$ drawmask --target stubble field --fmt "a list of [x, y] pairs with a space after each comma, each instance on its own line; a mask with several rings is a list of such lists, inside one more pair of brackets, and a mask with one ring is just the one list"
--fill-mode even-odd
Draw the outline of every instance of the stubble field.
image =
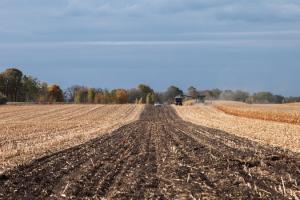
[[215, 103], [214, 101], [214, 106], [218, 109], [228, 114], [244, 117], [256, 119], [268, 120], [271, 121], [283, 122], [287, 123], [300, 125], [300, 103], [280, 104], [249, 104], [227, 101], [216, 101]]
[[[0, 199], [299, 199], [300, 193], [299, 185], [300, 181], [300, 157], [298, 153], [286, 149], [276, 148], [266, 144], [259, 143], [216, 129], [210, 128], [204, 125], [197, 125], [182, 120], [177, 113], [183, 116], [180, 111], [168, 106], [159, 107], [147, 106], [143, 109], [132, 106], [124, 106], [120, 108], [116, 105], [114, 109], [100, 106], [79, 109], [75, 109], [70, 106], [63, 107], [65, 114], [59, 114], [60, 120], [73, 121], [77, 118], [77, 123], [81, 122], [80, 130], [75, 128], [69, 132], [83, 132], [88, 129], [89, 125], [93, 125], [92, 132], [98, 128], [96, 124], [102, 125], [102, 120], [93, 117], [85, 123], [80, 114], [67, 115], [69, 109], [76, 113], [91, 112], [104, 118], [115, 112], [117, 117], [110, 117], [109, 124], [124, 118], [131, 118], [133, 121], [113, 131], [98, 135], [84, 143], [29, 161], [22, 165], [7, 171], [0, 176]], [[25, 107], [23, 111], [18, 113], [18, 107], [10, 119], [23, 119], [21, 112], [27, 112]], [[43, 119], [43, 114], [38, 115], [31, 113], [35, 117]], [[103, 109], [110, 110], [104, 113]], [[124, 109], [121, 113], [118, 109]], [[139, 118], [135, 118], [138, 113]]]
[[25, 105], [21, 106], [9, 105], [9, 106], [0, 106], [0, 172], [32, 159], [83, 143], [91, 139], [112, 131], [126, 124], [138, 119], [143, 107], [142, 105]]
[[[216, 102], [211, 105], [199, 105], [191, 106], [175, 107], [178, 114], [185, 120], [197, 124], [225, 131], [232, 134], [259, 142], [263, 144], [275, 146], [295, 151], [296, 152], [300, 152], [300, 125], [296, 124], [277, 121], [274, 121], [270, 118], [262, 120], [259, 118], [262, 116], [269, 116], [271, 112], [276, 112], [282, 115], [288, 113], [294, 116], [300, 115], [300, 104], [286, 105], [264, 105], [248, 106], [240, 103], [226, 102]], [[263, 113], [256, 118], [254, 117], [257, 115], [250, 115], [253, 117], [246, 117], [251, 114], [248, 109]], [[222, 106], [231, 111], [225, 112], [218, 107]], [[240, 114], [238, 116], [230, 113], [238, 110]], [[283, 119], [289, 120], [289, 116]], [[272, 108], [277, 106], [277, 110]], [[290, 109], [294, 106], [294, 109]]]

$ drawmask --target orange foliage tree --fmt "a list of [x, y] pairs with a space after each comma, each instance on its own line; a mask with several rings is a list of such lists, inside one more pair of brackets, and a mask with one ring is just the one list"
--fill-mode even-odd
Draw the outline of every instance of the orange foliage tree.
[[128, 102], [128, 94], [126, 90], [124, 89], [116, 89], [115, 92], [115, 99], [116, 103], [123, 104]]
[[50, 103], [57, 102], [63, 102], [64, 100], [63, 92], [59, 86], [55, 84], [48, 87], [48, 100]]

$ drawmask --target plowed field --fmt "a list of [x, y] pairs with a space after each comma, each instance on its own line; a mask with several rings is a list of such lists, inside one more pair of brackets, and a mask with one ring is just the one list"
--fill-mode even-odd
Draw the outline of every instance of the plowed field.
[[141, 115], [140, 120], [133, 122], [118, 129], [88, 142], [33, 161], [27, 164], [13, 169], [0, 176], [0, 199], [296, 199], [300, 197], [300, 158], [299, 154], [267, 146], [262, 146], [257, 143], [217, 130], [204, 127], [185, 122], [178, 117], [172, 107], [156, 107], [148, 106]]

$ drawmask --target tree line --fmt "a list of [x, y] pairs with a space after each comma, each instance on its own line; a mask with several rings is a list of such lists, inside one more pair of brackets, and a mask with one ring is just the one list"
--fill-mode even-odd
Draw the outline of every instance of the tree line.
[[68, 88], [66, 90], [62, 90], [60, 86], [56, 84], [51, 85], [36, 78], [29, 75], [25, 75], [22, 71], [16, 68], [9, 68], [0, 73], [0, 104], [3, 104], [7, 102], [25, 102], [48, 103], [64, 102], [75, 103], [117, 104], [133, 103], [138, 104], [152, 104], [156, 102], [165, 103], [172, 103], [175, 96], [186, 94], [191, 99], [195, 99], [200, 95], [205, 97], [206, 100], [226, 100], [239, 101], [249, 103], [277, 103], [300, 102], [300, 97], [285, 97], [281, 95], [275, 95], [270, 92], [258, 92], [252, 94], [248, 92], [240, 90], [222, 90], [218, 89], [206, 90], [199, 90], [191, 85], [185, 92], [178, 87], [173, 85], [167, 88], [166, 92], [157, 92], [149, 86], [145, 84], [139, 84], [136, 88], [128, 89], [120, 88], [111, 90], [99, 88], [92, 88], [84, 86], [80, 86], [76, 85]]
[[281, 95], [277, 95], [270, 92], [263, 92], [265, 91], [260, 92], [250, 93], [246, 91], [240, 90], [223, 90], [223, 91], [219, 89], [205, 90], [199, 91], [195, 88], [194, 87], [190, 87], [187, 92], [189, 96], [195, 97], [198, 95], [204, 95], [206, 100], [224, 100], [237, 101], [251, 104], [255, 103], [260, 104], [267, 104], [271, 103], [278, 104], [285, 103], [300, 102], [300, 97], [285, 97]]
[[146, 104], [144, 103], [151, 104], [156, 101], [156, 95], [153, 89], [148, 86], [144, 84], [140, 84], [137, 88], [127, 90], [122, 88], [115, 89], [111, 90], [98, 88], [91, 88], [83, 86], [73, 86], [65, 90], [65, 98], [67, 102], [82, 103], [87, 103], [110, 104], [122, 104], [129, 103]]
[[0, 73], [0, 101], [4, 103], [4, 102], [8, 101], [13, 102], [41, 102], [39, 103], [50, 102], [52, 103], [57, 102], [64, 102], [64, 97], [63, 92], [59, 85], [53, 84], [55, 85], [49, 85], [45, 82], [42, 82], [35, 78], [31, 76], [25, 75], [19, 69], [15, 68], [7, 68], [4, 72]]
[[128, 89], [121, 88], [112, 90], [97, 88], [90, 88], [83, 86], [73, 86], [65, 90], [65, 98], [66, 102], [83, 103], [88, 103], [111, 104], [123, 104], [127, 103], [142, 104], [154, 104], [155, 102], [166, 103], [172, 103], [175, 96], [184, 94], [182, 90], [175, 86], [170, 86], [166, 92], [156, 92], [149, 86], [145, 84], [139, 84], [136, 88]]

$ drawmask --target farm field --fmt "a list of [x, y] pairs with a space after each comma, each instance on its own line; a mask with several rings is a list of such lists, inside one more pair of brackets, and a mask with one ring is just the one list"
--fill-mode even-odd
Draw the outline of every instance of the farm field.
[[[300, 152], [300, 125], [287, 123], [264, 120], [243, 117], [227, 114], [220, 110], [215, 107], [216, 103], [215, 102], [213, 106], [209, 105], [205, 106], [201, 105], [190, 106], [176, 107], [176, 110], [180, 117], [187, 121], [212, 128], [223, 130], [227, 132], [259, 142], [263, 144], [275, 146], [295, 151], [296, 152]], [[299, 114], [300, 112], [300, 104], [295, 104], [285, 106], [289, 108], [294, 105], [296, 108], [289, 111], [289, 109], [284, 109], [284, 106], [278, 106], [280, 111], [283, 110], [287, 110], [287, 112]], [[258, 111], [263, 113], [264, 111], [267, 113], [273, 110], [273, 106], [263, 105], [257, 105], [254, 109], [262, 108]], [[237, 104], [229, 103], [229, 105], [240, 105], [241, 109], [242, 109], [243, 104], [235, 103]], [[220, 104], [225, 106], [225, 102]], [[232, 107], [226, 107], [228, 109]], [[220, 105], [218, 102], [217, 105]]]
[[227, 101], [215, 101], [214, 106], [218, 109], [228, 114], [244, 117], [258, 119], [289, 123], [294, 124], [300, 125], [300, 103], [278, 104], [249, 104]]
[[107, 134], [102, 135], [82, 144], [32, 161], [26, 164], [7, 171], [0, 177], [0, 199], [298, 199], [300, 195], [300, 174], [299, 165], [300, 158], [299, 154], [279, 148], [274, 148], [268, 145], [262, 145], [253, 141], [230, 134], [223, 131], [193, 124], [182, 120], [177, 114], [174, 108], [169, 106], [158, 107], [146, 106], [142, 112], [139, 119], [121, 127]]
[[110, 132], [126, 124], [138, 119], [143, 107], [142, 105], [77, 105], [22, 105], [18, 106], [12, 105], [4, 106], [0, 106], [0, 171], [2, 171], [32, 159], [64, 149], [82, 143], [99, 136], [104, 133]]

